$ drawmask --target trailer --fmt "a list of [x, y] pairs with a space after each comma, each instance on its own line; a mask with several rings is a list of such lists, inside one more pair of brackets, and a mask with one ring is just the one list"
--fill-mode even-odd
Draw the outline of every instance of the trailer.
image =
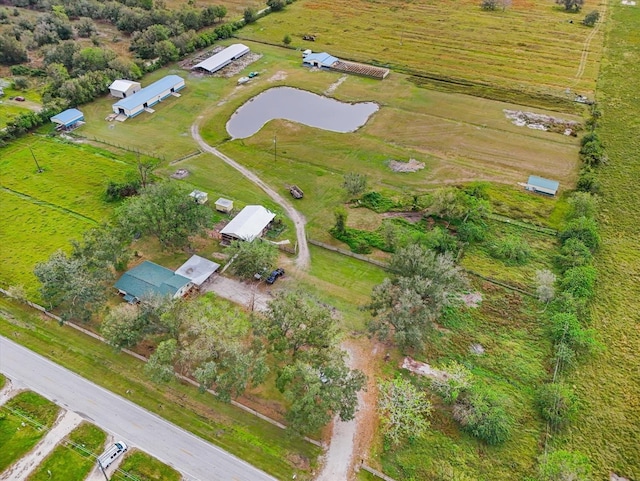
[[304, 193], [303, 192], [300, 188], [295, 185], [290, 185], [289, 190], [291, 194], [295, 199], [299, 199], [303, 198]]

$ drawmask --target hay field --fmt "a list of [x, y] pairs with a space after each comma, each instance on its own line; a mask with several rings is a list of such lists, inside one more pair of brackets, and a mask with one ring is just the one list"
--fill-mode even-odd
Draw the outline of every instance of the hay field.
[[[547, 0], [514, 0], [512, 6], [505, 11], [486, 12], [479, 9], [479, 0], [463, 0], [455, 2], [442, 0], [427, 2], [420, 0], [395, 1], [367, 0], [298, 0], [283, 12], [270, 15], [243, 29], [239, 36], [280, 44], [285, 34], [292, 35], [293, 46], [321, 51], [325, 50], [338, 57], [366, 62], [375, 62], [438, 77], [461, 79], [515, 89], [533, 90], [562, 96], [567, 87], [590, 95], [594, 90], [602, 49], [603, 34], [598, 30], [588, 48], [589, 55], [584, 73], [580, 79], [575, 79], [588, 35], [594, 30], [580, 25], [585, 13], [600, 8], [598, 0], [586, 0], [581, 14], [568, 14]], [[304, 34], [316, 35], [315, 43], [302, 40]]]

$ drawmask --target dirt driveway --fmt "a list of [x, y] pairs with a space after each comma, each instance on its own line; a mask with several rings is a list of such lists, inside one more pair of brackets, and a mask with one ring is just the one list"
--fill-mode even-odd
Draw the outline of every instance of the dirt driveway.
[[263, 285], [259, 285], [256, 283], [247, 283], [232, 279], [220, 276], [215, 276], [212, 282], [206, 285], [203, 290], [205, 292], [213, 292], [221, 297], [241, 305], [252, 311], [265, 311], [269, 302], [273, 298], [270, 292], [265, 290]]

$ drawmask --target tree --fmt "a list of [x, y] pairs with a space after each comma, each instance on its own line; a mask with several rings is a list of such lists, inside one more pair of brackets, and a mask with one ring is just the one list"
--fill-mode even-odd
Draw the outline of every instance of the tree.
[[564, 6], [565, 10], [568, 11], [573, 11], [577, 12], [580, 11], [584, 3], [584, 0], [556, 0], [556, 4]]
[[168, 382], [174, 378], [174, 368], [173, 366], [177, 352], [178, 347], [176, 339], [170, 339], [161, 342], [158, 345], [154, 353], [150, 356], [148, 361], [144, 368], [145, 373], [155, 382]]
[[122, 232], [108, 225], [104, 225], [99, 228], [90, 229], [84, 233], [81, 241], [72, 240], [71, 243], [73, 249], [70, 257], [84, 260], [86, 266], [91, 269], [103, 269], [111, 271], [123, 271], [126, 267], [130, 257], [130, 253], [127, 248], [131, 239]]
[[61, 311], [61, 317], [64, 321], [73, 319], [88, 321], [95, 312], [104, 304], [105, 298], [106, 281], [112, 279], [109, 271], [101, 268], [90, 268], [84, 258], [69, 257], [63, 251], [57, 251], [46, 261], [36, 265], [34, 272], [41, 284], [40, 292], [44, 301], [51, 307], [58, 307]]
[[343, 184], [342, 186], [350, 197], [354, 198], [362, 194], [366, 190], [367, 186], [368, 179], [366, 175], [354, 172], [350, 172], [345, 174]]
[[337, 235], [342, 236], [346, 233], [347, 225], [347, 218], [348, 214], [345, 208], [340, 206], [335, 209], [334, 214], [336, 223], [335, 224], [334, 229]]
[[593, 194], [586, 192], [574, 192], [568, 199], [570, 207], [569, 218], [572, 219], [583, 217], [590, 218], [594, 218], [598, 205], [598, 198]]
[[555, 288], [556, 276], [550, 271], [545, 269], [536, 271], [536, 294], [539, 300], [544, 303], [547, 303], [553, 299], [555, 295]]
[[169, 40], [163, 40], [154, 45], [154, 54], [158, 57], [161, 64], [165, 64], [174, 61], [178, 60], [179, 56], [179, 52], [176, 46]]
[[430, 424], [428, 418], [431, 411], [431, 405], [425, 393], [420, 391], [406, 379], [398, 377], [392, 380], [378, 382], [379, 393], [378, 408], [385, 440], [395, 446], [405, 439], [416, 439], [424, 436]]
[[497, 9], [498, 7], [498, 0], [482, 0], [481, 3], [481, 9], [487, 11], [493, 11]]
[[138, 233], [153, 235], [159, 240], [163, 248], [179, 248], [188, 244], [190, 236], [198, 235], [209, 224], [211, 217], [209, 208], [194, 202], [189, 195], [189, 189], [176, 182], [164, 182], [151, 185], [144, 189], [138, 197], [129, 198], [117, 211], [117, 216], [120, 227], [131, 234]]
[[89, 38], [97, 33], [97, 30], [94, 22], [89, 18], [84, 17], [79, 20], [76, 25], [76, 29], [79, 37], [85, 38]]
[[289, 408], [285, 416], [291, 429], [299, 434], [313, 433], [328, 423], [335, 414], [339, 415], [341, 420], [346, 421], [353, 419], [357, 405], [357, 393], [365, 386], [365, 377], [362, 372], [349, 370], [341, 355], [336, 355], [333, 359], [329, 359], [318, 366], [301, 361], [297, 361], [284, 367], [277, 378], [276, 385], [290, 404]]
[[571, 294], [576, 298], [590, 299], [594, 294], [595, 285], [597, 277], [597, 271], [593, 266], [572, 267], [565, 272], [560, 284], [563, 290]]
[[439, 368], [447, 373], [445, 377], [437, 377], [432, 380], [431, 386], [443, 399], [448, 404], [452, 404], [456, 402], [459, 397], [470, 389], [473, 379], [473, 375], [466, 367], [455, 361], [451, 361]]
[[292, 40], [291, 36], [289, 34], [285, 34], [283, 38], [283, 44], [286, 46], [290, 45], [292, 41]]
[[[560, 352], [564, 355], [569, 350], [573, 353], [571, 360], [578, 354], [588, 354], [599, 348], [599, 344], [595, 339], [595, 334], [593, 330], [583, 328], [579, 320], [575, 314], [571, 313], [555, 313], [550, 320], [550, 332], [552, 339], [556, 344], [556, 346], [562, 345], [559, 349], [564, 352]], [[571, 362], [566, 363], [571, 365]]]
[[491, 445], [501, 444], [510, 437], [513, 426], [513, 420], [507, 409], [508, 402], [507, 398], [486, 387], [481, 388], [474, 386], [467, 396], [459, 398], [453, 409], [453, 418], [459, 422], [463, 430]]
[[583, 22], [582, 22], [585, 26], [592, 27], [598, 22], [600, 18], [600, 14], [599, 11], [595, 10], [587, 14], [583, 20]]
[[567, 239], [560, 248], [560, 252], [556, 259], [557, 264], [565, 271], [574, 267], [580, 267], [590, 264], [593, 256], [589, 249], [580, 239], [571, 237]]
[[26, 48], [14, 37], [6, 34], [0, 36], [0, 64], [7, 65], [14, 65], [24, 63], [29, 60]]
[[542, 386], [537, 390], [536, 403], [544, 420], [549, 422], [556, 430], [564, 426], [574, 418], [578, 408], [577, 398], [571, 387], [562, 383], [550, 383]]
[[243, 16], [245, 23], [248, 24], [254, 23], [257, 19], [257, 12], [255, 8], [251, 7], [247, 7], [244, 11]]
[[286, 1], [284, 0], [267, 0], [267, 4], [273, 12], [274, 11], [280, 11], [284, 9], [286, 5]]
[[280, 356], [293, 360], [300, 358], [308, 361], [314, 359], [322, 359], [328, 351], [336, 346], [337, 342], [338, 330], [336, 322], [332, 315], [331, 311], [310, 296], [300, 291], [278, 293], [274, 299], [269, 303], [267, 310], [261, 318], [257, 320], [256, 331], [267, 340], [268, 347]]
[[592, 472], [590, 463], [588, 457], [580, 453], [560, 450], [551, 453], [540, 458], [540, 481], [592, 481]]
[[143, 329], [144, 318], [141, 314], [140, 308], [136, 305], [124, 304], [120, 304], [110, 310], [100, 326], [100, 331], [102, 335], [110, 345], [117, 349], [128, 348], [136, 345], [142, 340], [145, 333]]
[[149, 186], [153, 178], [153, 174], [158, 165], [158, 162], [152, 159], [149, 159], [141, 161], [138, 154], [137, 163], [137, 168], [140, 184], [143, 189]]
[[455, 264], [449, 255], [441, 255], [415, 244], [398, 250], [391, 259], [390, 270], [397, 275], [392, 279], [386, 279], [373, 290], [371, 302], [368, 307], [372, 314], [373, 318], [369, 325], [370, 330], [384, 340], [391, 335], [397, 344], [404, 347], [420, 347], [433, 323], [437, 320], [443, 308], [453, 303], [467, 286], [466, 278], [460, 269]]
[[270, 243], [257, 239], [251, 242], [237, 240], [232, 242], [227, 251], [231, 259], [231, 264], [230, 269], [232, 273], [242, 278], [247, 279], [253, 278], [256, 273], [263, 274], [271, 270], [275, 264], [278, 254], [277, 247]]

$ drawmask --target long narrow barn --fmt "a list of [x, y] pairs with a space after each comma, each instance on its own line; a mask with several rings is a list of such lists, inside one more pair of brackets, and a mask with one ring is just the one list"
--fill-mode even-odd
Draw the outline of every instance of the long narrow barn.
[[185, 87], [185, 83], [184, 79], [176, 75], [168, 75], [144, 88], [129, 97], [122, 99], [112, 105], [114, 113], [125, 116], [127, 118], [134, 117], [145, 111], [153, 114], [154, 110], [150, 108], [171, 95], [178, 97], [181, 95], [177, 93]]
[[192, 67], [192, 70], [198, 70], [205, 71], [210, 74], [222, 69], [233, 61], [245, 55], [250, 52], [250, 48], [242, 44], [233, 44], [203, 61]]

